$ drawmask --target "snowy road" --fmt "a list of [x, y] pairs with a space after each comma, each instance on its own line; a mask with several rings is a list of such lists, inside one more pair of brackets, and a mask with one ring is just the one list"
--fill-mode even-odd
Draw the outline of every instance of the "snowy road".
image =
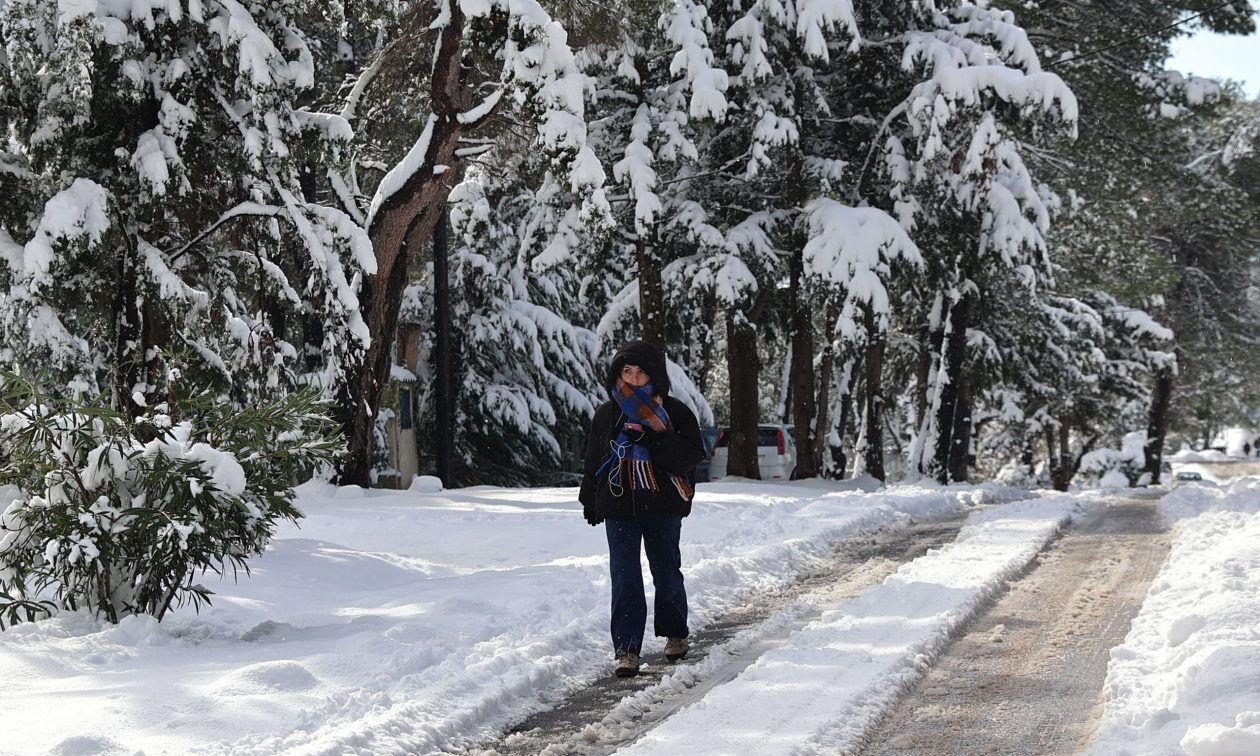
[[1036, 567], [969, 628], [935, 663], [924, 679], [868, 737], [862, 755], [960, 756], [964, 754], [1070, 754], [1076, 752], [1097, 725], [1110, 648], [1120, 645], [1168, 551], [1168, 536], [1156, 508], [1157, 496], [1117, 498], [1078, 521], [1039, 557]]
[[[487, 746], [499, 754], [536, 754], [546, 751], [591, 756], [616, 752], [617, 748], [637, 738], [680, 709], [702, 698], [709, 690], [734, 678], [768, 649], [781, 645], [786, 637], [837, 604], [884, 580], [902, 565], [953, 540], [967, 520], [963, 512], [920, 521], [898, 529], [852, 538], [837, 544], [833, 560], [772, 596], [761, 595], [694, 635], [695, 648], [689, 660], [688, 684], [679, 684], [661, 675], [670, 675], [675, 667], [649, 658], [641, 676], [628, 679], [605, 677], [556, 706], [521, 723], [501, 741]], [[607, 725], [591, 725], [608, 717]]]
[[[728, 629], [704, 639], [711, 653], [660, 678], [650, 669], [649, 685], [604, 680], [575, 695], [551, 712], [537, 715], [483, 753], [601, 754], [606, 753], [670, 753], [682, 748], [694, 753], [846, 753], [861, 746], [868, 731], [895, 705], [902, 686], [921, 677], [924, 665], [949, 645], [951, 636], [986, 609], [993, 596], [1027, 569], [1061, 526], [1082, 514], [1079, 499], [1052, 499], [1023, 502], [975, 514], [959, 534], [956, 524], [892, 531], [880, 545], [850, 539], [847, 550], [788, 598], [759, 613], [769, 617], [754, 627], [756, 613], [722, 623]], [[1096, 500], [1084, 518], [1092, 530], [1104, 530], [1112, 509]], [[1099, 678], [1106, 667], [1103, 645]], [[1058, 582], [1074, 583], [1065, 571]]]

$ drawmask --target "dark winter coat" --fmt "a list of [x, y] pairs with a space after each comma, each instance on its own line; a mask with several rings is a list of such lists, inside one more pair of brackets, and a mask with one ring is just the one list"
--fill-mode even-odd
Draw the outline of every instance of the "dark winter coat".
[[[609, 485], [608, 470], [597, 479], [594, 474], [610, 451], [610, 443], [621, 431], [626, 419], [619, 406], [610, 399], [596, 410], [588, 433], [584, 461], [584, 476], [579, 495], [587, 520], [593, 524], [608, 517], [632, 516], [645, 513], [665, 514], [685, 517], [691, 512], [691, 501], [683, 500], [675, 486], [668, 484], [668, 473], [686, 476], [694, 488], [693, 468], [705, 457], [705, 449], [697, 419], [690, 409], [677, 399], [665, 396], [663, 407], [671, 419], [672, 429], [657, 433], [647, 429], [642, 443], [647, 444], [657, 479], [663, 483], [658, 491], [634, 491], [628, 485], [621, 496], [615, 496]], [[628, 364], [641, 364], [637, 360]]]

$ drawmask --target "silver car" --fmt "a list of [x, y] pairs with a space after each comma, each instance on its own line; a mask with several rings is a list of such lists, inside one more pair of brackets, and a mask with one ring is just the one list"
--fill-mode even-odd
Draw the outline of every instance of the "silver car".
[[[792, 432], [788, 425], [777, 424], [763, 424], [758, 426], [758, 460], [759, 472], [762, 480], [787, 480], [792, 478], [796, 468], [796, 452]], [[729, 449], [728, 445], [731, 429], [727, 427], [721, 430], [714, 449], [710, 469], [710, 479], [716, 480], [726, 476]]]

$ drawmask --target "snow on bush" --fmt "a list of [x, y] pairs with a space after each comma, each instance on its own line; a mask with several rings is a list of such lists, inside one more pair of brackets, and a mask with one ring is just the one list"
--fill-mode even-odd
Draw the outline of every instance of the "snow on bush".
[[97, 406], [73, 404], [45, 397], [32, 382], [8, 373], [0, 375], [0, 456], [7, 461], [0, 478], [0, 626], [55, 613], [57, 609], [85, 610], [113, 622], [132, 614], [154, 615], [159, 621], [172, 605], [209, 603], [210, 591], [194, 581], [205, 571], [248, 570], [245, 559], [263, 552], [278, 522], [301, 517], [292, 504], [294, 479], [331, 460], [338, 446], [323, 407], [311, 393], [295, 394], [240, 410], [208, 394], [156, 405], [136, 418]]
[[1080, 473], [1087, 479], [1092, 478], [1094, 486], [1106, 488], [1127, 487], [1135, 484], [1144, 471], [1146, 435], [1144, 431], [1130, 432], [1124, 436], [1119, 450], [1106, 448], [1090, 451], [1081, 458]]

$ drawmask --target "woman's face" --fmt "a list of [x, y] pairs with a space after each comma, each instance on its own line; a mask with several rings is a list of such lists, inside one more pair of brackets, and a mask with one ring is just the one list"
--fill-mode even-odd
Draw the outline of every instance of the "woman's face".
[[650, 376], [636, 365], [627, 364], [622, 369], [620, 375], [622, 381], [636, 388], [642, 387], [651, 381]]

